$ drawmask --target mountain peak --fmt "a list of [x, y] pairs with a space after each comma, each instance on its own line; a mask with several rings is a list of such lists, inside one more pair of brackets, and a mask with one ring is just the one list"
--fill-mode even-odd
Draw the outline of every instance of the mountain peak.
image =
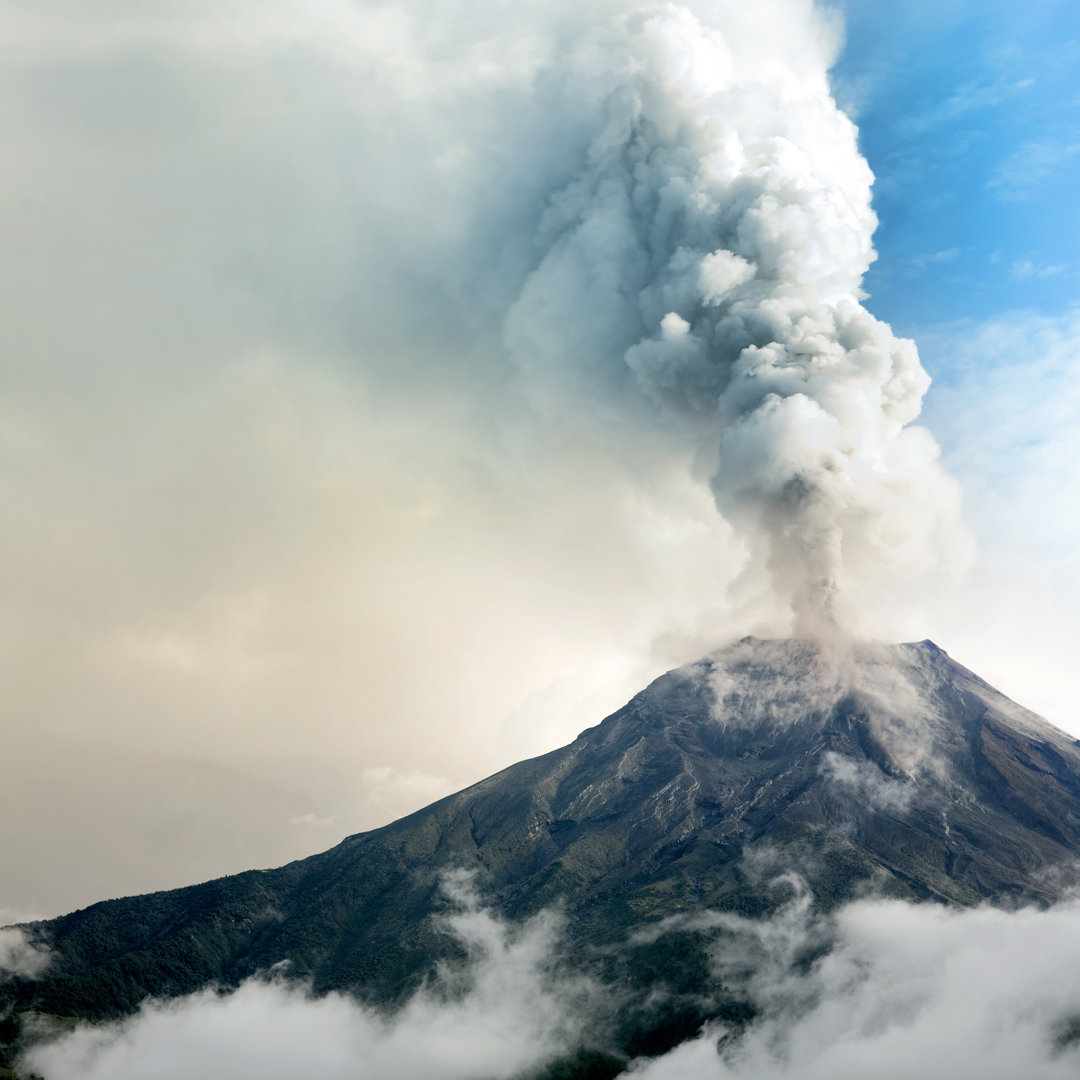
[[644, 923], [703, 908], [764, 914], [782, 901], [768, 882], [794, 869], [825, 908], [871, 890], [892, 896], [964, 905], [1053, 901], [1075, 884], [1075, 853], [1080, 847], [1080, 752], [1074, 740], [1000, 694], [928, 640], [898, 645], [744, 638], [658, 678], [617, 712], [561, 749], [515, 765], [384, 828], [349, 837], [332, 850], [272, 871], [251, 872], [172, 892], [107, 902], [29, 929], [49, 946], [55, 961], [43, 979], [0, 986], [0, 1008], [90, 1017], [132, 1010], [145, 995], [172, 996], [214, 982], [227, 986], [284, 961], [318, 991], [346, 987], [380, 1002], [398, 1000], [416, 986], [447, 948], [428, 918], [442, 903], [439, 882], [448, 869], [472, 870], [489, 904], [512, 920], [557, 904], [565, 912], [572, 946], [593, 951], [627, 939]]

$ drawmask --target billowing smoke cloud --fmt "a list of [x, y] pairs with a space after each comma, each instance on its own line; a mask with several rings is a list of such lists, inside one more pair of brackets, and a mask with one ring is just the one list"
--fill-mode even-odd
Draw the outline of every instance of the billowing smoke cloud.
[[[715, 911], [670, 919], [644, 937], [691, 929], [711, 936], [713, 960], [726, 985], [753, 1003], [758, 1015], [744, 1031], [713, 1026], [659, 1058], [627, 1061], [627, 1075], [650, 1080], [770, 1080], [796, 1076], [834, 1080], [975, 1075], [991, 1080], [1073, 1078], [1080, 1063], [1080, 908], [1070, 903], [1045, 911], [968, 910], [876, 900], [855, 901], [830, 917], [819, 914], [801, 881], [790, 873], [781, 885], [793, 891], [793, 900], [771, 919], [754, 920]], [[560, 961], [560, 919], [547, 914], [513, 930], [479, 906], [464, 880], [450, 886], [463, 908], [447, 923], [469, 955], [469, 967], [443, 972], [393, 1018], [378, 1014], [337, 993], [318, 999], [281, 977], [251, 980], [227, 995], [210, 990], [173, 1002], [148, 1002], [137, 1016], [120, 1023], [78, 1029], [28, 1051], [22, 1064], [49, 1080], [136, 1080], [211, 1075], [227, 1080], [281, 1080], [301, 1074], [323, 1080], [384, 1080], [404, 1076], [442, 1080], [524, 1076], [601, 1039], [614, 1000]]]
[[[596, 112], [584, 170], [553, 195], [538, 232], [547, 249], [507, 316], [507, 338], [514, 358], [542, 383], [570, 367], [572, 381], [606, 396], [627, 392], [702, 432], [701, 454], [720, 453], [710, 481], [720, 510], [762, 545], [777, 588], [793, 605], [800, 632], [831, 623], [844, 573], [844, 549], [878, 548], [875, 557], [891, 562], [925, 525], [920, 500], [938, 503], [943, 484], [934, 466], [935, 448], [925, 432], [909, 428], [928, 382], [910, 342], [899, 341], [859, 305], [859, 281], [871, 258], [870, 173], [857, 151], [854, 128], [828, 95], [822, 37], [798, 63], [767, 39], [745, 42], [731, 12], [669, 5], [624, 18], [603, 34], [602, 92], [593, 94]], [[572, 58], [566, 74], [580, 79]]]
[[775, 590], [794, 612], [796, 633], [814, 633], [835, 624], [859, 575], [889, 573], [935, 557], [930, 541], [951, 513], [951, 488], [936, 465], [937, 449], [926, 431], [913, 427], [928, 381], [911, 342], [899, 340], [861, 306], [860, 279], [873, 257], [869, 170], [857, 149], [855, 128], [829, 95], [830, 34], [809, 5], [783, 5], [802, 31], [799, 41], [774, 39], [730, 4], [651, 5], [581, 29], [540, 81], [551, 80], [569, 105], [566, 127], [582, 131], [582, 147], [566, 181], [551, 186], [535, 231], [536, 262], [505, 316], [505, 340], [536, 397], [557, 407], [582, 396], [601, 418], [618, 409], [620, 423], [676, 425], [689, 435], [698, 468], [707, 472], [717, 505], [768, 567]]
[[[746, 638], [715, 653], [708, 661], [707, 681], [714, 699], [711, 715], [724, 729], [755, 729], [764, 740], [772, 740], [793, 727], [829, 723], [832, 712], [845, 701], [860, 711], [871, 734], [897, 775], [912, 780], [918, 775], [938, 773], [948, 759], [952, 732], [941, 712], [942, 671], [934, 664], [936, 647], [929, 643], [898, 645], [831, 639], [824, 643]], [[872, 801], [904, 805], [911, 794], [910, 786], [867, 771], [872, 766], [830, 754], [825, 757], [825, 771], [835, 782], [874, 797]], [[1035, 725], [1042, 738], [1068, 738], [977, 680], [963, 675], [971, 693], [996, 709], [1005, 710], [1021, 726]], [[699, 672], [697, 662], [686, 670]]]

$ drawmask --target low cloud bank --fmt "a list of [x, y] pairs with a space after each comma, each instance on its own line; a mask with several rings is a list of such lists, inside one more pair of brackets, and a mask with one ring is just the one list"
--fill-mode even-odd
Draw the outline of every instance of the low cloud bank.
[[[649, 938], [692, 928], [713, 935], [713, 957], [727, 987], [748, 997], [759, 1016], [743, 1033], [714, 1025], [662, 1057], [629, 1063], [628, 1074], [641, 1080], [733, 1080], [885, 1078], [979, 1076], [985, 1080], [1074, 1078], [1080, 1059], [1080, 904], [1071, 902], [1046, 911], [959, 910], [871, 899], [854, 902], [830, 917], [817, 914], [806, 887], [792, 874], [793, 900], [770, 920], [752, 920], [713, 911], [672, 920], [650, 930]], [[465, 877], [447, 883], [460, 909], [443, 923], [469, 955], [467, 966], [442, 969], [397, 1015], [390, 1019], [337, 993], [319, 999], [281, 977], [250, 980], [230, 994], [209, 990], [173, 1002], [148, 1002], [135, 1017], [117, 1024], [82, 1028], [27, 1053], [22, 1064], [48, 1080], [145, 1080], [210, 1075], [226, 1080], [284, 1080], [300, 1075], [327, 1080], [512, 1078], [530, 1075], [596, 1038], [610, 1016], [614, 995], [570, 971], [560, 958], [562, 920], [548, 912], [515, 929], [479, 905]]]
[[666, 1056], [631, 1072], [644, 1080], [766, 1080], [798, 1076], [803, 1080], [977, 1076], [985, 1080], [1012, 1080], [1019, 1076], [1048, 1080], [1076, 1076], [1080, 1058], [1080, 906], [1073, 902], [1047, 911], [958, 910], [892, 901], [866, 900], [845, 907], [827, 929], [834, 946], [827, 955], [800, 972], [800, 962], [823, 931], [800, 902], [766, 924], [719, 916], [716, 921], [738, 942], [757, 948], [758, 968], [745, 976], [752, 995], [762, 1008], [762, 1018], [739, 1040], [726, 1039], [723, 1030], [710, 1030]]
[[588, 982], [563, 972], [557, 957], [562, 920], [548, 912], [514, 928], [479, 907], [465, 877], [451, 875], [445, 889], [460, 908], [443, 923], [467, 953], [468, 965], [460, 969], [444, 968], [391, 1020], [339, 993], [315, 999], [307, 987], [288, 982], [284, 972], [249, 980], [231, 994], [212, 988], [174, 1001], [148, 1001], [136, 1016], [116, 1024], [82, 1027], [59, 1040], [33, 1049], [25, 1056], [24, 1067], [50, 1080], [169, 1080], [201, 1076], [232, 1080], [291, 1080], [298, 1076], [338, 1080], [403, 1077], [413, 1080], [465, 1080], [472, 1077], [508, 1078], [564, 1054], [578, 1042], [592, 989]]

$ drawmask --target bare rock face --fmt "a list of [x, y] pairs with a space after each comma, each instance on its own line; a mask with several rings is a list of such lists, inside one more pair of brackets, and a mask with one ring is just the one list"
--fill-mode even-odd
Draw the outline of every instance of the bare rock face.
[[[0, 985], [0, 1014], [38, 1013], [96, 1018], [131, 1012], [144, 997], [180, 995], [213, 982], [228, 985], [284, 961], [318, 991], [346, 988], [371, 1001], [390, 1005], [409, 992], [453, 948], [429, 917], [443, 906], [439, 878], [448, 868], [472, 868], [486, 901], [511, 920], [557, 904], [567, 915], [570, 947], [583, 957], [607, 955], [644, 925], [672, 914], [708, 908], [765, 915], [786, 897], [768, 882], [795, 869], [826, 908], [867, 892], [960, 905], [1050, 903], [1076, 883], [1080, 833], [1080, 748], [1074, 740], [1004, 697], [929, 641], [895, 646], [860, 644], [826, 649], [803, 642], [744, 639], [695, 664], [668, 673], [567, 747], [519, 764], [382, 829], [350, 837], [329, 851], [276, 870], [249, 872], [190, 888], [103, 903], [26, 930], [52, 948], [53, 962], [44, 977]], [[685, 972], [694, 969], [689, 954], [678, 959]]]

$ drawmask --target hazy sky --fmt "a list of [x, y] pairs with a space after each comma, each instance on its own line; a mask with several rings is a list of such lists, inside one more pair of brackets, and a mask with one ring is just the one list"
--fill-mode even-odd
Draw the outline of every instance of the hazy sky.
[[[824, 74], [841, 41], [840, 21], [799, 0], [764, 5], [694, 4], [700, 25], [669, 11], [660, 33], [609, 29], [630, 3], [486, 5], [263, 2], [0, 0], [0, 122], [7, 158], [0, 184], [0, 382], [3, 763], [0, 916], [49, 915], [113, 895], [162, 888], [305, 855], [575, 736], [663, 670], [737, 634], [780, 626], [765, 580], [767, 516], [731, 472], [715, 471], [715, 428], [693, 411], [700, 370], [688, 349], [700, 328], [658, 318], [686, 285], [670, 274], [655, 291], [656, 333], [632, 346], [634, 382], [599, 362], [619, 339], [623, 283], [603, 276], [636, 252], [603, 195], [615, 176], [618, 88], [640, 78], [662, 145], [710, 152], [693, 120], [723, 64], [734, 124], [790, 198], [758, 248], [780, 280], [827, 303], [856, 292], [873, 224], [854, 134], [824, 93]], [[930, 637], [1011, 696], [1080, 735], [1071, 682], [1078, 623], [1080, 324], [1075, 190], [1080, 190], [1080, 17], [1072, 3], [938, 3], [852, 4], [831, 85], [874, 175], [877, 259], [862, 280], [867, 311], [916, 343], [932, 377], [921, 420], [942, 449], [943, 476], [926, 441], [890, 459], [912, 468], [855, 505], [846, 603], [867, 632], [903, 639]], [[697, 206], [688, 164], [674, 152], [643, 187]], [[746, 286], [741, 262], [713, 260], [704, 296]], [[893, 350], [888, 330], [859, 314], [858, 332]], [[693, 235], [648, 240], [673, 253]], [[918, 401], [914, 375], [896, 400]]]

